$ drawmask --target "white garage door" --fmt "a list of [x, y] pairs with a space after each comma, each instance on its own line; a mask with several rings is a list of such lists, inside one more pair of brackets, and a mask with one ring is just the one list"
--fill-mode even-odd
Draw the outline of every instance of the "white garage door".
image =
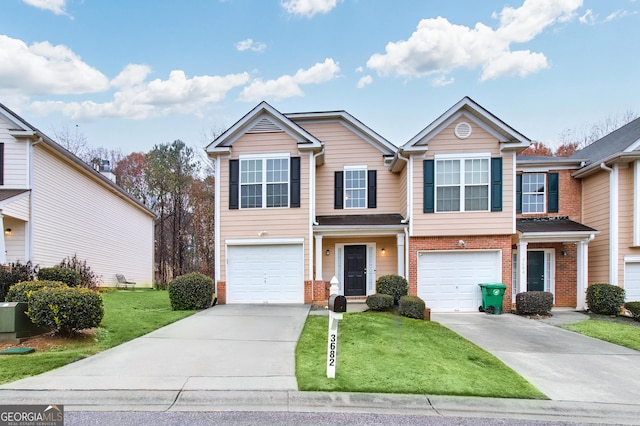
[[426, 305], [436, 312], [464, 312], [477, 311], [482, 302], [482, 298], [479, 283], [494, 283], [502, 281], [500, 251], [448, 251], [444, 252], [418, 252], [418, 296], [425, 300]]
[[624, 284], [625, 294], [625, 301], [640, 301], [640, 263], [625, 263], [625, 280]]
[[304, 303], [303, 246], [299, 244], [288, 244], [286, 245], [228, 246], [227, 254], [228, 258], [226, 291], [227, 303]]

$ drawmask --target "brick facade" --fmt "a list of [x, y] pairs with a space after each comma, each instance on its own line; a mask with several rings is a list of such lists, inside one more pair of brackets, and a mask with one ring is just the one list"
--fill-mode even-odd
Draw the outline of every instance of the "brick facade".
[[226, 304], [226, 281], [218, 281], [217, 284], [217, 290], [216, 295], [218, 300], [217, 304]]

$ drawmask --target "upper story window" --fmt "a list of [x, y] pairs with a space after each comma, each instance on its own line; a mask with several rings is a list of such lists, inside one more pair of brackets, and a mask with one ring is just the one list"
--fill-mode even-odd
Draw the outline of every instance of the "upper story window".
[[522, 213], [545, 213], [546, 185], [546, 173], [526, 173], [522, 175]]
[[367, 172], [366, 167], [359, 167], [355, 168], [345, 168], [344, 175], [344, 205], [346, 209], [353, 208], [366, 208], [367, 204]]
[[240, 208], [288, 207], [289, 203], [289, 158], [251, 158], [251, 159], [240, 159]]
[[464, 211], [489, 211], [489, 197], [490, 171], [489, 158], [471, 158], [469, 159], [436, 159], [435, 164], [436, 212]]

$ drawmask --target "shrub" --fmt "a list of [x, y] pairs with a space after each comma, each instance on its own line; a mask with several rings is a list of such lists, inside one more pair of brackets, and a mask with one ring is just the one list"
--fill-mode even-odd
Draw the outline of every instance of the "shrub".
[[382, 311], [390, 309], [394, 304], [394, 299], [392, 295], [376, 293], [371, 295], [367, 297], [366, 302], [367, 306], [372, 310], [377, 311]]
[[408, 284], [406, 279], [401, 276], [397, 275], [384, 275], [379, 278], [376, 285], [376, 293], [387, 294], [393, 296], [395, 306], [399, 303], [401, 297], [408, 295]]
[[76, 287], [80, 285], [80, 273], [73, 269], [64, 268], [57, 266], [58, 267], [45, 268], [41, 268], [38, 272], [38, 279], [44, 281], [57, 281], [66, 283], [70, 287]]
[[596, 314], [615, 315], [620, 311], [620, 307], [624, 304], [625, 293], [623, 289], [617, 286], [605, 283], [597, 283], [589, 286], [587, 290], [587, 302], [590, 310]]
[[19, 261], [8, 265], [7, 269], [0, 269], [0, 302], [4, 301], [7, 293], [10, 287], [15, 284], [22, 281], [30, 281], [34, 279], [35, 270], [31, 263], [21, 264]]
[[553, 294], [549, 292], [539, 291], [529, 291], [516, 294], [516, 313], [519, 315], [549, 315], [553, 305]]
[[37, 326], [53, 328], [59, 335], [70, 335], [80, 330], [99, 326], [104, 314], [102, 297], [98, 292], [82, 288], [58, 287], [46, 287], [30, 293], [28, 315]]
[[6, 297], [6, 301], [15, 302], [29, 302], [29, 293], [40, 290], [46, 287], [53, 288], [67, 287], [66, 283], [55, 281], [27, 281], [14, 284], [10, 287]]
[[169, 293], [172, 309], [177, 310], [205, 309], [212, 305], [213, 297], [213, 288], [214, 284], [212, 278], [200, 273], [195, 272], [177, 277], [169, 284]]
[[399, 303], [399, 314], [408, 317], [418, 319], [424, 319], [425, 303], [422, 299], [416, 296], [401, 296]]
[[628, 302], [624, 304], [624, 307], [631, 313], [633, 317], [636, 321], [640, 321], [640, 301], [634, 301], [632, 302]]
[[68, 257], [61, 262], [58, 266], [62, 268], [69, 269], [77, 271], [80, 275], [80, 287], [86, 288], [93, 289], [97, 288], [101, 279], [100, 276], [96, 275], [92, 270], [87, 264], [86, 260], [79, 260], [75, 254], [73, 257]]

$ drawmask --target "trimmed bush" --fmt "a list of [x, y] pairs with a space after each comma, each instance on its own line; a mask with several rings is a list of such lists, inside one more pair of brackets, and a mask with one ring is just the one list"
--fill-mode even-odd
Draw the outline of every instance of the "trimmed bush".
[[553, 305], [553, 294], [549, 292], [539, 291], [529, 291], [516, 294], [516, 313], [519, 315], [549, 315]]
[[392, 295], [376, 293], [368, 296], [366, 302], [367, 306], [372, 310], [377, 311], [382, 311], [387, 310], [393, 307], [394, 303], [394, 299]]
[[424, 313], [426, 306], [424, 300], [416, 296], [401, 296], [399, 303], [399, 314], [411, 318], [420, 319], [424, 319]]
[[68, 257], [61, 262], [58, 266], [65, 269], [76, 270], [80, 275], [80, 282], [79, 286], [85, 288], [94, 289], [98, 287], [101, 277], [95, 274], [85, 260], [79, 260], [76, 254], [72, 257]]
[[212, 278], [200, 273], [195, 272], [177, 277], [169, 284], [169, 294], [171, 305], [173, 310], [181, 310], [204, 309], [212, 306], [213, 298], [213, 290], [214, 284]]
[[634, 301], [632, 302], [628, 302], [624, 304], [624, 307], [631, 313], [633, 317], [636, 321], [640, 321], [640, 301]]
[[8, 291], [11, 286], [19, 282], [33, 280], [35, 272], [31, 262], [27, 262], [26, 264], [22, 264], [19, 262], [9, 264], [7, 269], [0, 269], [0, 302], [4, 301]]
[[32, 292], [38, 291], [46, 287], [51, 288], [59, 288], [68, 287], [65, 283], [57, 281], [28, 281], [15, 284], [10, 287], [6, 297], [6, 301], [11, 302], [29, 302], [29, 294]]
[[408, 285], [407, 281], [404, 277], [397, 275], [384, 275], [379, 278], [376, 284], [376, 293], [383, 294], [387, 294], [393, 296], [395, 305], [398, 305], [401, 297], [408, 295]]
[[617, 286], [606, 283], [597, 283], [589, 286], [587, 290], [587, 302], [590, 310], [596, 314], [611, 315], [615, 315], [619, 313], [621, 307], [624, 303], [625, 294], [624, 289]]
[[30, 293], [28, 315], [37, 326], [53, 328], [57, 334], [66, 336], [71, 335], [80, 330], [99, 326], [104, 314], [102, 297], [98, 292], [82, 288], [72, 288], [66, 287], [46, 287]]
[[57, 266], [58, 267], [42, 268], [38, 271], [38, 279], [42, 281], [57, 281], [66, 283], [70, 287], [76, 287], [80, 285], [80, 273], [77, 271], [72, 269], [64, 268]]

